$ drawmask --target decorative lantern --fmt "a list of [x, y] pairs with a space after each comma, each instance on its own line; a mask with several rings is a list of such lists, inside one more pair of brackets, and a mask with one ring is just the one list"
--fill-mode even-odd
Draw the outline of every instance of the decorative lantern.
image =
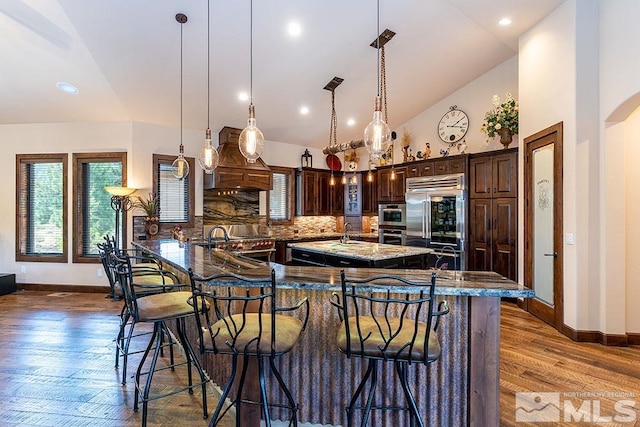
[[303, 168], [306, 167], [312, 167], [312, 156], [309, 152], [308, 149], [305, 149], [305, 151], [301, 157], [301, 165]]

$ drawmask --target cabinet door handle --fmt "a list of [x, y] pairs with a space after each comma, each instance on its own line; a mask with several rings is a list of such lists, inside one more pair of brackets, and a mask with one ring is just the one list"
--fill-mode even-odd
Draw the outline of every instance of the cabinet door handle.
[[556, 252], [552, 252], [554, 253], [546, 253], [542, 255], [546, 256], [550, 256], [556, 258], [558, 257], [558, 253]]

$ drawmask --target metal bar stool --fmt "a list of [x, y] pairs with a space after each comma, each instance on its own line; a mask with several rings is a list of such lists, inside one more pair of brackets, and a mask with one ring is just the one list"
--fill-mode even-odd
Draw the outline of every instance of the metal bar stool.
[[[368, 360], [368, 367], [347, 408], [348, 427], [353, 425], [354, 413], [356, 409], [363, 409], [361, 426], [366, 426], [372, 409], [408, 411], [411, 425], [424, 426], [408, 381], [408, 369], [411, 364], [418, 363], [426, 365], [435, 361], [440, 357], [441, 349], [436, 334], [440, 317], [450, 312], [446, 301], [439, 302], [438, 312], [434, 312], [434, 296], [436, 273], [431, 274], [431, 282], [419, 282], [392, 275], [380, 275], [363, 279], [347, 279], [343, 269], [341, 275], [342, 293], [332, 293], [331, 304], [337, 307], [341, 324], [337, 334], [337, 345], [339, 350], [349, 358], [355, 357]], [[408, 407], [374, 405], [375, 396], [380, 362], [393, 362]], [[400, 296], [392, 296], [390, 289], [397, 289], [408, 286], [417, 287], [418, 293], [403, 293], [397, 290], [392, 292]], [[369, 392], [364, 406], [357, 404], [368, 381], [370, 381]]]
[[[134, 285], [137, 290], [136, 297], [170, 291], [178, 284], [178, 279], [173, 273], [161, 269], [161, 264], [151, 257], [128, 255], [129, 261], [135, 260], [137, 264], [131, 264], [131, 273], [135, 281]], [[129, 348], [132, 338], [151, 334], [151, 332], [145, 332], [134, 335], [135, 322], [131, 312], [132, 308], [125, 299], [120, 315], [120, 324], [117, 336], [115, 340], [116, 347], [115, 358], [115, 368], [118, 370], [120, 358], [123, 357], [122, 374], [122, 385], [126, 384], [128, 356], [143, 351], [130, 351]], [[105, 243], [98, 244], [99, 253], [108, 279], [113, 290], [117, 289], [122, 296], [122, 288], [118, 279], [117, 267], [122, 261], [115, 253], [113, 241], [109, 236], [105, 236]], [[170, 351], [171, 363], [173, 363], [173, 348], [171, 344]], [[120, 250], [119, 254], [127, 254], [128, 250]], [[161, 348], [161, 355], [164, 355], [163, 348]], [[183, 285], [178, 285], [181, 289]]]
[[[113, 255], [119, 262], [116, 269], [130, 315], [135, 323], [153, 323], [153, 331], [135, 374], [135, 387], [134, 412], [139, 410], [139, 401], [142, 401], [142, 426], [146, 427], [148, 402], [188, 390], [191, 395], [195, 387], [201, 386], [202, 390], [203, 410], [203, 418], [208, 418], [206, 395], [206, 385], [208, 378], [201, 366], [197, 357], [186, 336], [185, 325], [185, 319], [194, 316], [194, 309], [188, 302], [193, 294], [189, 291], [176, 291], [137, 296], [129, 257], [125, 255], [120, 257]], [[187, 365], [188, 385], [184, 387], [154, 395], [150, 394], [153, 375], [157, 370], [172, 369], [182, 365]], [[173, 337], [169, 332], [165, 322], [175, 320], [178, 339], [184, 350], [185, 362], [175, 363], [172, 356], [169, 366], [157, 368], [157, 363], [163, 344], [162, 335], [166, 332], [172, 344], [174, 343]], [[200, 377], [200, 381], [194, 384], [192, 376], [192, 365], [196, 368]], [[148, 370], [143, 372], [144, 367], [152, 348], [154, 348]], [[144, 384], [141, 380], [145, 377]]]
[[[292, 307], [276, 307], [276, 285], [274, 269], [269, 278], [252, 279], [234, 274], [221, 274], [203, 278], [195, 277], [193, 271], [189, 270], [192, 287], [194, 310], [199, 334], [200, 353], [227, 354], [232, 356], [232, 370], [209, 425], [216, 426], [232, 406], [236, 406], [236, 425], [241, 426], [241, 409], [245, 404], [260, 405], [265, 425], [271, 427], [269, 407], [288, 408], [291, 412], [290, 425], [297, 426], [297, 413], [298, 407], [275, 364], [275, 358], [289, 352], [293, 347], [307, 324], [309, 313], [309, 304], [306, 297]], [[260, 393], [259, 401], [250, 400], [243, 397], [243, 388], [246, 378], [249, 359], [254, 359], [258, 367], [258, 378]], [[286, 396], [287, 404], [268, 402], [265, 378], [265, 363], [268, 358], [268, 364], [280, 388]], [[223, 410], [224, 404], [236, 377], [238, 368], [239, 356], [242, 356], [242, 367], [235, 397], [229, 406]], [[304, 305], [306, 309], [302, 319], [281, 313], [298, 311]], [[210, 303], [211, 310], [202, 310], [205, 303]]]

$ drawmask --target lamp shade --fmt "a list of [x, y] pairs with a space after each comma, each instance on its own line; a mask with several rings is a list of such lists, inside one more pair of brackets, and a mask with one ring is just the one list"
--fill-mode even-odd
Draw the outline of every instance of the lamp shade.
[[107, 192], [113, 196], [123, 197], [128, 196], [135, 192], [137, 190], [134, 188], [125, 187], [105, 186], [104, 188]]

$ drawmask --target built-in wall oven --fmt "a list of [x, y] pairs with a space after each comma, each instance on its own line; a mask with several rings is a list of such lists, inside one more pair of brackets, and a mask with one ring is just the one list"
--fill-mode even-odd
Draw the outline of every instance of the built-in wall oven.
[[378, 212], [378, 225], [379, 243], [387, 244], [402, 245], [406, 244], [406, 204], [380, 204]]
[[410, 246], [418, 246], [432, 248], [436, 254], [443, 253], [456, 254], [455, 264], [457, 268], [464, 269], [465, 238], [466, 228], [466, 187], [464, 174], [452, 174], [440, 176], [408, 178], [406, 182], [406, 244]]

